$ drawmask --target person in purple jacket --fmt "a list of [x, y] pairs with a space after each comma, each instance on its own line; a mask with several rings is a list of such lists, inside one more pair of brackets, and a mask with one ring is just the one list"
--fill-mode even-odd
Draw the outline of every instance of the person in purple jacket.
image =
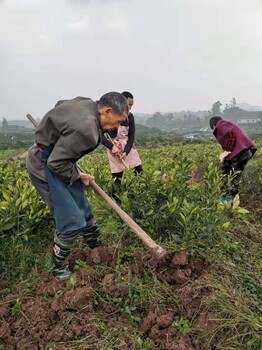
[[[223, 186], [222, 188], [223, 194], [219, 201], [224, 202], [230, 201], [238, 194], [239, 188], [240, 178], [245, 167], [248, 162], [253, 156], [257, 149], [255, 145], [242, 128], [240, 128], [237, 124], [227, 120], [225, 120], [218, 116], [215, 116], [210, 119], [210, 126], [213, 131], [213, 134], [224, 151], [219, 155], [223, 177]], [[233, 175], [231, 181], [229, 181], [230, 172]]]

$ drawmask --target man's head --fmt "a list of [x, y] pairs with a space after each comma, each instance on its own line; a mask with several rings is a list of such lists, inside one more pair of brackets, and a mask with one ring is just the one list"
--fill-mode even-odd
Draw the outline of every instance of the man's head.
[[121, 93], [123, 94], [121, 95], [125, 96], [125, 97], [127, 100], [129, 108], [130, 111], [132, 107], [134, 102], [134, 98], [132, 94], [130, 93], [131, 92], [125, 91]]
[[119, 128], [120, 122], [126, 119], [129, 112], [129, 109], [128, 105], [127, 100], [121, 93], [115, 92], [109, 92], [102, 96], [98, 102], [97, 108], [98, 108], [100, 126], [103, 131], [107, 131], [114, 128]]
[[216, 126], [219, 121], [223, 119], [222, 118], [218, 116], [215, 116], [211, 118], [209, 124], [210, 122], [210, 128], [213, 130]]

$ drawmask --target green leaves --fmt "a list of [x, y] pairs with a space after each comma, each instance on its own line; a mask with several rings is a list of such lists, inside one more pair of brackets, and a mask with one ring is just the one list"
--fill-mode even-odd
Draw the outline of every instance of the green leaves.
[[173, 322], [172, 325], [178, 332], [184, 336], [188, 335], [190, 332], [189, 321], [185, 319], [181, 318], [180, 319]]
[[22, 162], [17, 161], [10, 164], [5, 168], [4, 172], [1, 172], [0, 185], [1, 192], [0, 199], [0, 208], [2, 209], [0, 215], [0, 229], [4, 231], [12, 231], [11, 233], [27, 240], [29, 231], [45, 217], [48, 215], [49, 211], [41, 200], [30, 182], [26, 169], [22, 166]]
[[236, 195], [233, 200], [232, 209], [233, 212], [236, 212], [240, 214], [245, 214], [249, 213], [249, 211], [245, 209], [240, 207], [240, 202], [239, 195]]
[[236, 195], [233, 199], [233, 201], [225, 202], [219, 202], [217, 206], [218, 206], [218, 210], [225, 211], [227, 210], [230, 211], [235, 214], [248, 214], [249, 212], [247, 209], [240, 207], [240, 200], [239, 195]]
[[19, 315], [21, 311], [21, 305], [22, 303], [20, 299], [16, 299], [15, 303], [12, 307], [11, 310], [11, 314], [14, 316]]

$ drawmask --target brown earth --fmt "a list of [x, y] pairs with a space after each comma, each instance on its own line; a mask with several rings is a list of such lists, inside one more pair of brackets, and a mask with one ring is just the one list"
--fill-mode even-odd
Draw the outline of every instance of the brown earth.
[[[116, 273], [116, 261], [114, 251], [111, 247], [100, 247], [92, 250], [76, 249], [71, 254], [70, 263], [71, 269], [75, 264], [76, 260], [80, 259], [86, 263], [88, 267], [83, 267], [73, 274], [75, 283], [70, 282], [62, 283], [47, 272], [42, 272], [41, 281], [30, 293], [22, 293], [5, 296], [1, 291], [0, 314], [0, 350], [2, 344], [4, 350], [36, 350], [46, 349], [65, 350], [104, 349], [105, 339], [115, 333], [115, 339], [111, 349], [138, 349], [147, 348], [141, 346], [128, 335], [128, 330], [136, 328], [141, 341], [145, 340], [150, 349], [191, 350], [210, 350], [204, 341], [198, 341], [196, 334], [182, 335], [172, 323], [181, 319], [194, 320], [197, 327], [202, 330], [210, 331], [214, 325], [212, 313], [199, 312], [204, 298], [208, 298], [210, 291], [206, 289], [194, 288], [195, 281], [200, 280], [209, 270], [203, 261], [192, 259], [186, 251], [180, 251], [159, 262], [150, 256], [137, 251], [130, 257], [131, 261], [124, 272]], [[125, 307], [125, 301], [130, 300], [128, 281], [132, 284], [132, 280], [148, 269], [154, 270], [157, 277], [163, 286], [176, 294], [180, 303], [179, 308], [176, 301], [162, 305], [154, 310], [139, 308], [133, 311], [136, 318], [126, 309], [119, 310], [119, 300]], [[91, 267], [98, 264], [101, 268], [97, 273]], [[20, 308], [15, 312], [18, 301], [22, 302]], [[100, 298], [96, 298], [98, 289]]]

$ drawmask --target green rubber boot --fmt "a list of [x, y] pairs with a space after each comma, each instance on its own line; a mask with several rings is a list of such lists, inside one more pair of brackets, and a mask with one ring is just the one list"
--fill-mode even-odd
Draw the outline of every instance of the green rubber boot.
[[52, 272], [54, 276], [58, 277], [61, 281], [65, 281], [69, 279], [71, 275], [71, 272], [68, 267], [68, 258], [70, 254], [73, 243], [71, 242], [67, 242], [58, 237], [55, 233], [53, 248], [52, 258], [54, 267]]
[[101, 245], [102, 243], [102, 241], [100, 235], [100, 231], [95, 220], [94, 219], [91, 223], [87, 224], [87, 226], [86, 227], [82, 229], [82, 234], [85, 241], [88, 246], [92, 249]]

